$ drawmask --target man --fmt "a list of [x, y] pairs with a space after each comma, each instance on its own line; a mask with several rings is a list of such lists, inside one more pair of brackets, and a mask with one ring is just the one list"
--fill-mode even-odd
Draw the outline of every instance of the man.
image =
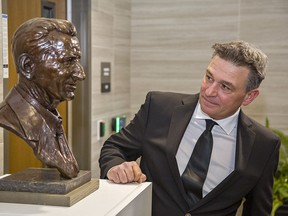
[[12, 39], [12, 52], [18, 75], [18, 83], [14, 86], [0, 105], [0, 126], [14, 133], [26, 141], [33, 150], [37, 158], [49, 167], [56, 167], [63, 177], [70, 178], [76, 177], [79, 171], [78, 165], [68, 144], [63, 130], [62, 119], [56, 108], [60, 102], [73, 99], [77, 81], [81, 81], [86, 77], [83, 68], [80, 63], [81, 54], [78, 40], [76, 36], [76, 30], [73, 24], [69, 21], [57, 19], [35, 18], [24, 23], [16, 30]]
[[[152, 92], [148, 93], [146, 100], [130, 124], [118, 133], [113, 135], [104, 143], [99, 160], [102, 178], [107, 178], [116, 183], [151, 181], [153, 183], [152, 214], [156, 216], [164, 215], [173, 216], [183, 215], [204, 216], [218, 216], [235, 215], [242, 201], [245, 200], [243, 207], [243, 215], [258, 216], [269, 216], [271, 211], [273, 176], [278, 163], [280, 140], [272, 132], [244, 114], [240, 107], [249, 105], [259, 94], [259, 86], [264, 77], [267, 58], [261, 51], [242, 41], [233, 42], [213, 45], [214, 52], [203, 79], [199, 94], [192, 95], [176, 93]], [[213, 142], [213, 149], [207, 175], [204, 183], [201, 187], [201, 197], [191, 202], [190, 194], [197, 196], [195, 191], [184, 185], [183, 176], [191, 155], [198, 138], [205, 128], [206, 119], [213, 119], [217, 124], [212, 128]], [[135, 161], [139, 157], [141, 157], [140, 168]], [[206, 163], [201, 156], [196, 162]], [[188, 181], [194, 181], [191, 176]]]

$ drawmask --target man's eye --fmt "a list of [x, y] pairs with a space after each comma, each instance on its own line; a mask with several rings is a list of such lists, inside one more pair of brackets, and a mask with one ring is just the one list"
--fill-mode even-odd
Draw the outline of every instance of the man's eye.
[[207, 81], [212, 82], [213, 80], [213, 78], [211, 76], [207, 75], [206, 76]]
[[223, 90], [227, 91], [231, 91], [231, 88], [228, 86], [224, 84], [221, 85], [221, 86]]

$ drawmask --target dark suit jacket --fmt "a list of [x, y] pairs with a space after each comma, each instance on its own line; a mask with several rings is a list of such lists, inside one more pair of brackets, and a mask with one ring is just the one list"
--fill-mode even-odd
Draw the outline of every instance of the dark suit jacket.
[[105, 143], [102, 149], [99, 161], [101, 169], [101, 178], [105, 178], [108, 170], [112, 167], [125, 161], [130, 161], [142, 156], [140, 165], [143, 172], [147, 175], [147, 179], [153, 183], [152, 211], [154, 216], [174, 216], [183, 215], [188, 212], [194, 216], [217, 216], [234, 215], [240, 205], [243, 197], [246, 200], [244, 204], [243, 215], [260, 216], [269, 216], [271, 210], [273, 177], [278, 163], [280, 142], [279, 138], [266, 128], [248, 117], [241, 111], [239, 116], [238, 125], [235, 170], [206, 196], [190, 208], [186, 200], [186, 196], [180, 176], [175, 156], [182, 137], [189, 122], [199, 99], [199, 95], [192, 95], [172, 93], [149, 92], [144, 103], [129, 125], [117, 134], [111, 136]]

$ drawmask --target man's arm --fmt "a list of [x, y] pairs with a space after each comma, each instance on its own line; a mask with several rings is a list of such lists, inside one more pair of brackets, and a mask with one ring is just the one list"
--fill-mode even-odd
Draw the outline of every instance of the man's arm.
[[142, 182], [146, 180], [146, 176], [142, 172], [139, 166], [135, 161], [142, 155], [142, 146], [145, 138], [144, 137], [146, 126], [146, 122], [148, 118], [149, 111], [150, 95], [152, 93], [148, 93], [145, 102], [137, 113], [132, 121], [124, 128], [118, 133], [111, 136], [104, 144], [101, 150], [99, 161], [101, 172], [100, 178], [107, 178], [117, 183], [138, 182]]

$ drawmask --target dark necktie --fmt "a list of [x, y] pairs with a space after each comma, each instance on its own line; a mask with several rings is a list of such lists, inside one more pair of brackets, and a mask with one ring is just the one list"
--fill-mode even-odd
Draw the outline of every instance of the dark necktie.
[[181, 178], [185, 189], [190, 201], [191, 206], [192, 205], [202, 198], [202, 190], [204, 182], [205, 181], [209, 165], [213, 146], [213, 139], [211, 131], [213, 127], [217, 123], [209, 119], [206, 119], [206, 129], [201, 135], [196, 143], [192, 154], [186, 168], [183, 173]]

